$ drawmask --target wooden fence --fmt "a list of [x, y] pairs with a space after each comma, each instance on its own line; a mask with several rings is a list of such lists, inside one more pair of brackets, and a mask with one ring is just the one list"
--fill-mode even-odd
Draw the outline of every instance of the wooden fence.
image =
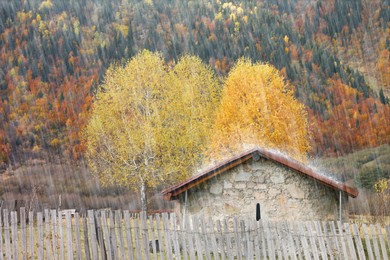
[[180, 219], [174, 214], [161, 214], [132, 216], [129, 211], [88, 211], [84, 217], [75, 212], [73, 217], [68, 210], [63, 214], [54, 210], [46, 210], [42, 213], [25, 212], [23, 208], [18, 212], [3, 210], [0, 225], [0, 259], [52, 259], [56, 260], [71, 259], [191, 259], [317, 259], [389, 259], [390, 245], [390, 226], [382, 227], [378, 224], [374, 225], [341, 224], [340, 222], [302, 222], [298, 223], [245, 220], [230, 218], [220, 221], [196, 217]]

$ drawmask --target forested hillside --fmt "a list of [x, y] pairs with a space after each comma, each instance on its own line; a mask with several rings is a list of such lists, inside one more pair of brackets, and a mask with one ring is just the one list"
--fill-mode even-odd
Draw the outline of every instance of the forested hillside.
[[273, 64], [294, 87], [295, 96], [308, 108], [312, 134], [313, 155], [320, 156], [342, 155], [361, 149], [390, 143], [390, 110], [388, 97], [390, 92], [390, 30], [389, 26], [390, 8], [387, 0], [333, 0], [325, 1], [291, 0], [210, 1], [200, 0], [189, 1], [173, 0], [156, 1], [114, 0], [14, 0], [0, 2], [0, 162], [15, 162], [57, 154], [69, 159], [79, 159], [85, 148], [81, 141], [81, 132], [87, 121], [97, 88], [110, 64], [124, 62], [143, 49], [161, 52], [169, 65], [175, 63], [184, 54], [196, 55], [211, 66], [222, 79], [237, 59], [243, 57]]

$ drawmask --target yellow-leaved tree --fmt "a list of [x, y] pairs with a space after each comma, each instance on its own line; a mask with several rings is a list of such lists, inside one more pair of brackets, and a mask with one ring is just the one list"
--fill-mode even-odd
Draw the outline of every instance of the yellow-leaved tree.
[[168, 67], [160, 54], [147, 51], [142, 51], [124, 66], [113, 66], [108, 69], [101, 90], [97, 95], [92, 109], [91, 118], [85, 129], [84, 138], [86, 145], [86, 158], [91, 171], [97, 175], [103, 184], [114, 184], [141, 190], [141, 207], [142, 211], [147, 211], [146, 188], [187, 178], [193, 169], [200, 161], [203, 153], [219, 99], [218, 82], [214, 76], [212, 70], [195, 57], [185, 56], [172, 68]]
[[305, 107], [294, 98], [292, 90], [287, 86], [279, 72], [276, 68], [268, 64], [253, 63], [246, 59], [240, 59], [230, 72], [226, 80], [222, 94], [220, 106], [218, 110], [214, 127], [212, 132], [210, 153], [214, 158], [223, 157], [249, 147], [256, 146], [262, 146], [279, 150], [299, 160], [304, 160], [310, 147], [307, 114]]

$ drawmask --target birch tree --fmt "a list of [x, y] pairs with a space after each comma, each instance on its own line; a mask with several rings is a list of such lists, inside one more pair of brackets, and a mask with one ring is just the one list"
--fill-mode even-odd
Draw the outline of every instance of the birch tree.
[[197, 58], [188, 56], [184, 57], [172, 68], [168, 68], [160, 54], [143, 51], [132, 59], [124, 66], [113, 66], [107, 70], [105, 79], [93, 105], [91, 118], [85, 130], [86, 152], [86, 158], [90, 168], [99, 178], [103, 184], [114, 184], [140, 190], [142, 211], [147, 211], [146, 191], [147, 187], [154, 187], [163, 183], [169, 183], [174, 180], [178, 181], [188, 177], [195, 166], [199, 163], [206, 145], [207, 137], [211, 127], [213, 114], [216, 110], [218, 99], [218, 84], [211, 70]]

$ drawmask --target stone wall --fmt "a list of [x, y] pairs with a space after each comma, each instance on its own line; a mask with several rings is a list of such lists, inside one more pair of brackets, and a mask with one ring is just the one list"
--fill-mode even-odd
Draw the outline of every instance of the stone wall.
[[[285, 167], [265, 159], [261, 158], [257, 161], [250, 160], [195, 187], [187, 191], [187, 202], [185, 202], [185, 193], [179, 197], [180, 201], [180, 210], [182, 214], [210, 216], [214, 219], [221, 219], [228, 216], [245, 217], [255, 218], [256, 203], [260, 203], [261, 207], [261, 219], [274, 220], [305, 221], [310, 220], [339, 220], [339, 192], [332, 189], [316, 181], [291, 170]], [[343, 219], [346, 220], [348, 211], [346, 209], [347, 196], [343, 194]]]

